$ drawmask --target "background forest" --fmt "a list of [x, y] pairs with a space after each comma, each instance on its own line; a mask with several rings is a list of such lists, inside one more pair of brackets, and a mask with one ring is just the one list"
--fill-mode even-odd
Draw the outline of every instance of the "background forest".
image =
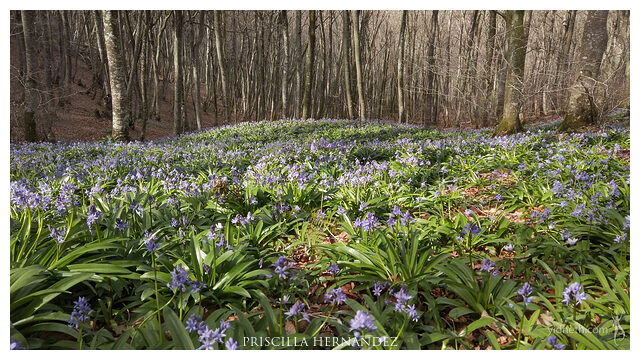
[[273, 120], [287, 118], [381, 119], [446, 128], [493, 127], [505, 118], [510, 125], [498, 132], [514, 132], [523, 122], [559, 117], [588, 110], [587, 119], [578, 123], [593, 123], [614, 107], [629, 107], [629, 11], [481, 11], [348, 11], [312, 10], [308, 11], [11, 11], [11, 140], [99, 139], [105, 137], [143, 139], [245, 121]]

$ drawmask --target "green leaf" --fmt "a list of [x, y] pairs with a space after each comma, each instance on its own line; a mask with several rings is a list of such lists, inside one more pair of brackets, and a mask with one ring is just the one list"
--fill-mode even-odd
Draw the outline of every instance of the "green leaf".
[[186, 331], [185, 327], [179, 319], [177, 315], [169, 307], [165, 307], [163, 311], [166, 326], [170, 332], [173, 341], [175, 345], [176, 349], [185, 350], [193, 350], [194, 346], [187, 331]]

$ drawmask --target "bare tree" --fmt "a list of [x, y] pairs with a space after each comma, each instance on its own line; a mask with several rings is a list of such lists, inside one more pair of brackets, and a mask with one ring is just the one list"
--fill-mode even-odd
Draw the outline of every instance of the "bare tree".
[[426, 93], [426, 115], [423, 119], [423, 126], [426, 126], [428, 122], [434, 124], [437, 122], [438, 114], [437, 83], [436, 76], [437, 69], [436, 68], [436, 61], [435, 50], [438, 33], [438, 10], [432, 10], [430, 32], [428, 41], [427, 56], [427, 71], [426, 86], [427, 84]]
[[215, 37], [216, 51], [218, 66], [222, 91], [222, 105], [224, 114], [224, 118], [223, 122], [230, 123], [229, 103], [227, 86], [225, 66], [223, 43], [221, 32], [221, 16], [220, 11], [214, 11], [214, 31]]
[[304, 92], [302, 106], [302, 118], [305, 119], [309, 118], [311, 113], [311, 91], [313, 86], [315, 49], [315, 38], [316, 16], [315, 10], [309, 10], [309, 22], [308, 37], [305, 75]]
[[366, 119], [365, 109], [363, 88], [362, 69], [361, 60], [360, 41], [359, 18], [359, 14], [357, 10], [352, 10], [351, 15], [353, 34], [352, 38], [356, 71], [356, 84], [358, 95], [358, 114], [360, 119], [362, 120]]
[[503, 116], [501, 122], [496, 126], [495, 133], [500, 135], [511, 134], [523, 130], [520, 117], [521, 103], [523, 88], [526, 49], [526, 45], [524, 41], [524, 10], [509, 10], [505, 16], [507, 24], [508, 58], [508, 69], [505, 87], [505, 95], [503, 107]]
[[282, 39], [283, 50], [282, 61], [281, 97], [282, 105], [282, 117], [287, 119], [287, 90], [289, 81], [289, 46], [288, 23], [288, 18], [286, 10], [282, 10], [280, 13], [279, 21]]
[[399, 39], [398, 44], [399, 52], [397, 66], [397, 71], [398, 113], [398, 123], [405, 123], [406, 119], [404, 105], [404, 94], [403, 96], [404, 88], [403, 78], [404, 68], [405, 38], [405, 33], [407, 17], [407, 12], [406, 10], [402, 12], [400, 29], [399, 34]]
[[174, 67], [174, 113], [173, 132], [177, 135], [183, 132], [183, 115], [184, 107], [183, 66], [183, 16], [182, 11], [176, 10], [173, 15], [174, 15], [173, 47]]
[[598, 103], [599, 101], [597, 93], [601, 84], [600, 77], [600, 67], [603, 55], [607, 46], [608, 35], [607, 30], [607, 26], [608, 10], [602, 11], [588, 11], [581, 42], [580, 73], [570, 90], [568, 113], [558, 130], [565, 130], [574, 129], [584, 125], [593, 124], [599, 117]]
[[36, 71], [37, 65], [34, 32], [33, 28], [35, 17], [34, 11], [28, 11], [22, 10], [21, 15], [25, 48], [25, 105], [23, 118], [24, 126], [24, 137], [25, 141], [32, 142], [37, 140], [36, 123], [36, 110], [38, 109], [40, 101], [37, 86]]
[[112, 136], [115, 141], [126, 141], [129, 139], [127, 125], [129, 120], [130, 110], [130, 102], [126, 95], [126, 89], [124, 65], [123, 57], [121, 48], [120, 29], [117, 20], [117, 12], [111, 10], [103, 12], [103, 19], [106, 49], [109, 66], [110, 85], [112, 97]]
[[351, 81], [350, 67], [350, 51], [349, 51], [351, 47], [350, 32], [349, 26], [350, 22], [349, 14], [348, 10], [343, 10], [343, 20], [342, 53], [343, 57], [344, 77], [344, 82], [346, 102], [347, 112], [349, 120], [354, 118], [353, 110], [352, 97]]

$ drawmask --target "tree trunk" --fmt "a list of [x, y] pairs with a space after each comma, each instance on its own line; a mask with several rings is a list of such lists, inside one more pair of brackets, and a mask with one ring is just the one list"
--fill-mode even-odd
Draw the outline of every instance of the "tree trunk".
[[21, 16], [23, 31], [23, 35], [25, 47], [25, 105], [23, 118], [24, 128], [24, 139], [28, 142], [33, 142], [37, 140], [36, 121], [36, 111], [39, 107], [39, 99], [37, 87], [36, 73], [37, 65], [37, 55], [35, 47], [35, 39], [33, 26], [35, 21], [35, 11], [29, 11], [21, 10]]
[[350, 57], [349, 50], [351, 47], [350, 33], [349, 24], [350, 23], [348, 10], [343, 10], [343, 23], [342, 46], [344, 72], [345, 92], [347, 110], [348, 118], [353, 120], [354, 116], [353, 112], [352, 95], [351, 83], [350, 64]]
[[184, 108], [183, 83], [183, 16], [182, 11], [176, 10], [174, 13], [173, 45], [174, 68], [174, 115], [173, 130], [175, 135], [182, 133], [183, 127], [183, 115], [182, 113]]
[[397, 94], [398, 110], [398, 123], [406, 123], [405, 107], [404, 100], [404, 86], [403, 79], [405, 44], [405, 35], [407, 12], [408, 11], [404, 10], [401, 16], [401, 22], [399, 36], [398, 46], [399, 52], [397, 66], [397, 88], [398, 96]]
[[288, 23], [287, 11], [283, 9], [280, 13], [279, 23], [280, 23], [282, 39], [283, 51], [284, 51], [282, 65], [281, 93], [282, 109], [282, 118], [287, 118], [287, 108], [288, 104], [287, 99], [287, 92], [289, 76], [288, 72], [289, 70], [289, 46]]
[[352, 39], [353, 43], [356, 72], [356, 84], [358, 95], [358, 113], [360, 119], [363, 120], [366, 118], [365, 110], [363, 89], [362, 70], [361, 62], [360, 39], [359, 31], [358, 10], [352, 10], [351, 14], [353, 33]]
[[600, 114], [598, 107], [599, 99], [598, 94], [600, 86], [600, 67], [603, 55], [606, 48], [608, 39], [607, 24], [608, 10], [602, 11], [588, 11], [585, 23], [581, 42], [580, 73], [570, 90], [568, 110], [567, 115], [559, 128], [560, 131], [573, 130], [585, 125], [593, 124], [597, 121]]
[[427, 70], [427, 77], [426, 81], [427, 85], [426, 104], [426, 116], [424, 117], [423, 126], [427, 126], [428, 123], [435, 124], [437, 123], [437, 116], [438, 112], [437, 105], [436, 63], [435, 50], [436, 40], [438, 32], [438, 10], [433, 10], [432, 13], [430, 33], [428, 41], [427, 58], [428, 67]]
[[216, 10], [214, 13], [214, 31], [216, 48], [216, 52], [221, 85], [222, 91], [222, 105], [223, 109], [224, 117], [223, 123], [230, 123], [230, 117], [227, 84], [225, 66], [223, 44], [223, 40], [221, 34], [221, 16], [220, 11]]
[[108, 67], [108, 62], [106, 54], [106, 50], [102, 16], [100, 11], [94, 9], [93, 14], [96, 28], [97, 46], [100, 59], [101, 67], [100, 71], [98, 72], [103, 81], [104, 93], [105, 96], [110, 94], [109, 78]]
[[103, 19], [106, 51], [109, 65], [110, 85], [112, 97], [112, 138], [116, 141], [127, 141], [129, 137], [127, 128], [129, 113], [130, 115], [129, 100], [125, 95], [126, 89], [124, 67], [124, 61], [120, 45], [120, 34], [119, 27], [116, 20], [118, 12], [103, 10]]
[[524, 75], [526, 48], [524, 41], [524, 10], [508, 10], [506, 17], [507, 25], [508, 59], [508, 64], [507, 76], [505, 86], [505, 94], [502, 119], [500, 123], [496, 126], [495, 133], [498, 135], [512, 134], [523, 130], [521, 123], [520, 114]]
[[148, 107], [147, 82], [148, 67], [148, 53], [149, 43], [148, 38], [150, 35], [149, 31], [150, 17], [150, 11], [145, 9], [144, 16], [144, 28], [145, 30], [142, 39], [142, 53], [140, 61], [140, 72], [139, 76], [141, 100], [141, 117], [142, 121], [140, 137], [140, 141], [144, 141], [146, 134], [146, 128], [149, 114]]
[[295, 96], [294, 113], [296, 118], [300, 118], [301, 114], [302, 98], [302, 55], [303, 51], [302, 46], [302, 19], [302, 11], [296, 11], [296, 27], [295, 25], [296, 40], [295, 38], [297, 53], [295, 58], [296, 70], [296, 81]]
[[555, 88], [560, 91], [558, 92], [557, 107], [561, 109], [561, 112], [564, 112], [563, 108], [565, 107], [566, 97], [563, 95], [567, 93], [564, 89], [567, 85], [568, 71], [571, 60], [570, 57], [570, 52], [574, 29], [575, 27], [576, 10], [569, 10], [566, 14], [563, 24], [564, 30], [561, 46], [561, 51], [558, 52], [556, 63]]
[[302, 118], [305, 119], [309, 118], [311, 113], [311, 92], [313, 85], [315, 49], [315, 38], [316, 16], [315, 10], [309, 10], [309, 24], [306, 63], [306, 68], [303, 99], [302, 112]]
[[198, 18], [199, 24], [194, 30], [193, 38], [195, 43], [192, 49], [193, 51], [192, 55], [193, 69], [193, 86], [194, 92], [193, 92], [196, 122], [198, 131], [202, 130], [202, 113], [200, 87], [200, 53], [201, 35], [204, 28], [204, 11], [200, 9]]

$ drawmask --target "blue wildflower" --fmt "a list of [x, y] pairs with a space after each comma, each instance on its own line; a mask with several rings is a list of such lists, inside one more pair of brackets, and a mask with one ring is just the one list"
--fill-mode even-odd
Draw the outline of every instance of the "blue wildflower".
[[554, 349], [562, 350], [564, 349], [566, 345], [557, 342], [557, 337], [555, 336], [549, 336], [547, 339], [548, 343], [553, 346]]
[[88, 302], [85, 297], [79, 297], [74, 303], [74, 308], [70, 316], [69, 322], [68, 326], [77, 329], [88, 323], [90, 316], [93, 312]]
[[337, 274], [340, 270], [340, 269], [336, 264], [332, 263], [331, 264], [328, 269], [328, 272], [333, 276]]
[[229, 341], [228, 339], [226, 343], [225, 341], [225, 346], [226, 350], [237, 350], [239, 349], [239, 345], [238, 344], [233, 338], [229, 338]]
[[187, 271], [177, 264], [175, 268], [171, 273], [172, 279], [171, 283], [166, 285], [173, 291], [179, 288], [184, 292], [186, 291], [187, 281], [189, 280]]
[[480, 271], [483, 271], [492, 272], [494, 269], [495, 264], [490, 260], [488, 258], [484, 258], [482, 263], [480, 267]]
[[355, 317], [350, 321], [350, 327], [349, 331], [353, 331], [356, 338], [360, 338], [360, 331], [373, 331], [377, 329], [377, 327], [374, 322], [374, 320], [369, 314], [369, 313], [361, 310], [357, 310]]
[[340, 287], [338, 287], [328, 291], [324, 298], [324, 301], [328, 303], [330, 302], [333, 305], [338, 305], [342, 303], [345, 303], [347, 299], [346, 295]]
[[582, 286], [577, 282], [575, 282], [565, 288], [562, 294], [563, 298], [561, 302], [567, 305], [572, 301], [575, 305], [582, 304], [582, 301], [587, 300], [588, 296], [582, 291]]

